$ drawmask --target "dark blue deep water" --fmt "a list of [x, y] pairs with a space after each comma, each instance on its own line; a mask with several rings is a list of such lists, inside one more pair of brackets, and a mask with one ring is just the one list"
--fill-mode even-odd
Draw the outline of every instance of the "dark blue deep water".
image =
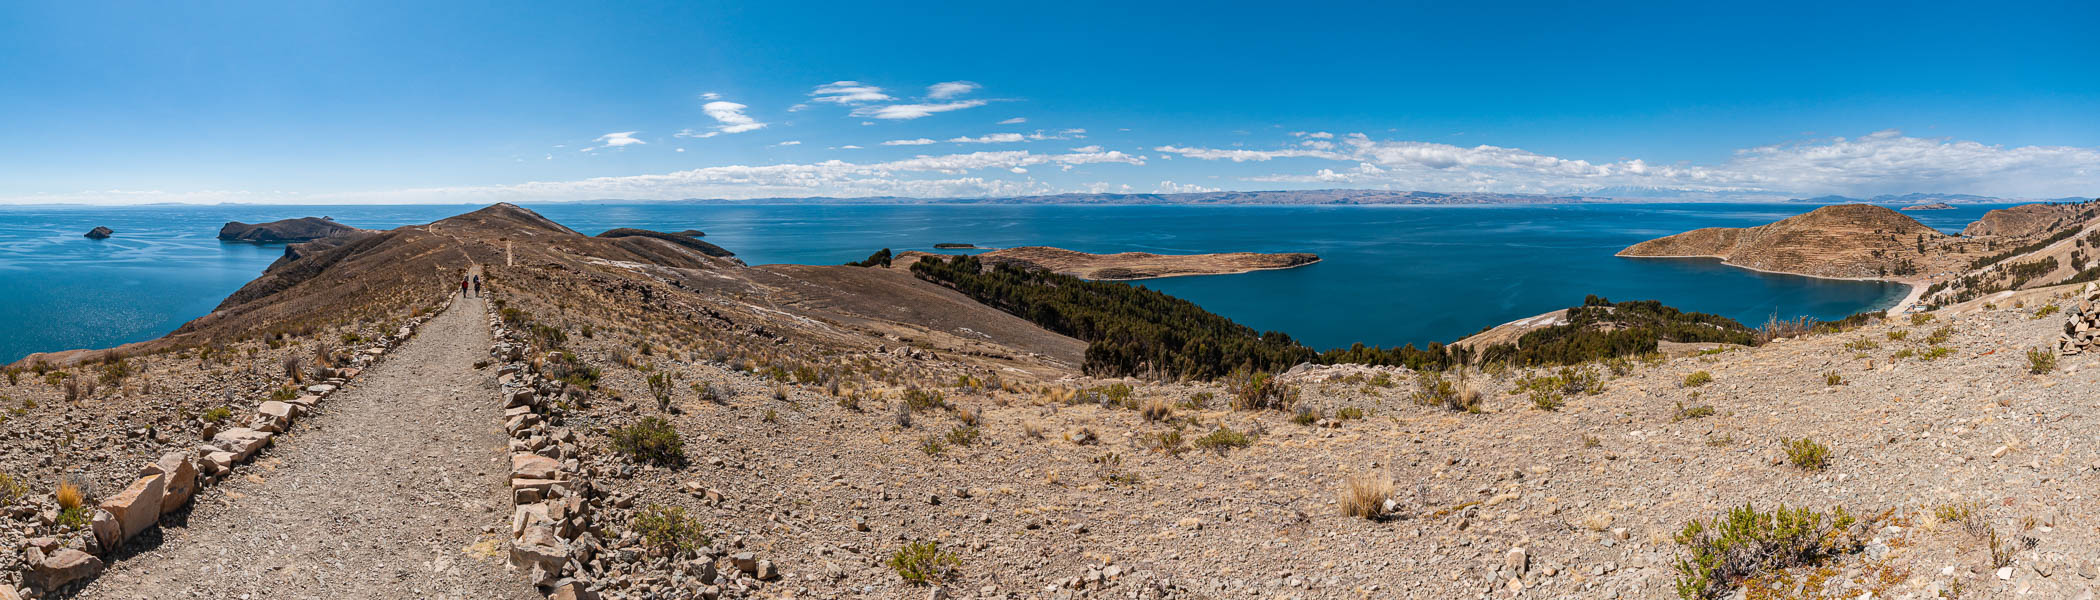
[[[1893, 305], [1907, 291], [1900, 285], [1762, 274], [1697, 260], [1615, 258], [1612, 253], [1639, 241], [1701, 227], [1757, 225], [1807, 211], [1811, 206], [1767, 204], [1629, 204], [1427, 207], [798, 205], [556, 204], [527, 206], [588, 235], [615, 227], [706, 231], [708, 240], [733, 250], [749, 263], [838, 264], [882, 248], [930, 250], [933, 243], [960, 242], [985, 246], [1048, 245], [1092, 252], [1144, 251], [1162, 253], [1245, 251], [1318, 253], [1324, 261], [1298, 269], [1141, 282], [1262, 330], [1282, 330], [1315, 347], [1447, 342], [1500, 323], [1580, 303], [1588, 293], [1619, 300], [1656, 299], [1680, 308], [1721, 314], [1755, 325], [1771, 315], [1832, 318]], [[0, 207], [0, 363], [37, 351], [109, 346], [156, 337], [208, 311], [281, 254], [281, 247], [217, 241], [215, 232], [227, 220], [255, 222], [324, 214], [348, 225], [377, 229], [424, 223], [477, 208], [468, 206], [154, 206], [150, 207]], [[1994, 205], [1906, 213], [1953, 233]], [[119, 233], [98, 242], [80, 235], [99, 224]]]

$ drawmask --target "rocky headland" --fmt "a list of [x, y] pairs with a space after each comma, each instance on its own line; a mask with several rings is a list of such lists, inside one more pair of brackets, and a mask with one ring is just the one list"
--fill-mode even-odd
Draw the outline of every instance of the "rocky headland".
[[218, 233], [219, 240], [267, 243], [305, 242], [360, 231], [359, 229], [338, 223], [326, 217], [304, 217], [257, 224], [227, 222]]
[[111, 237], [115, 232], [107, 227], [103, 226], [98, 226], [82, 235], [87, 238], [99, 240]]
[[[1136, 252], [1096, 254], [1043, 246], [1025, 246], [995, 250], [975, 255], [988, 265], [1011, 264], [1100, 281], [1119, 281], [1184, 276], [1235, 274], [1263, 270], [1286, 269], [1317, 263], [1320, 257], [1310, 253], [1257, 253], [1247, 252], [1171, 255]], [[896, 266], [902, 268], [923, 257], [940, 255], [911, 251], [898, 254]]]
[[1954, 268], [1976, 249], [1887, 207], [1863, 204], [1828, 206], [1762, 226], [1743, 228], [1705, 228], [1638, 243], [1619, 252], [1617, 256], [1665, 258], [1717, 258], [1729, 265], [1765, 271], [1835, 278], [1899, 278]]

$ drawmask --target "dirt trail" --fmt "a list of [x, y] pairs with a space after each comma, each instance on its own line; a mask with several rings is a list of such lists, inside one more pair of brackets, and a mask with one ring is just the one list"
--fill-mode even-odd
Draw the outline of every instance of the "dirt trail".
[[186, 525], [172, 525], [133, 543], [111, 569], [75, 597], [98, 599], [167, 598], [433, 598], [538, 600], [523, 577], [506, 571], [504, 536], [508, 515], [506, 447], [491, 372], [474, 369], [490, 342], [481, 298], [465, 297], [422, 327], [419, 333], [344, 389], [332, 395], [244, 473], [201, 493]]

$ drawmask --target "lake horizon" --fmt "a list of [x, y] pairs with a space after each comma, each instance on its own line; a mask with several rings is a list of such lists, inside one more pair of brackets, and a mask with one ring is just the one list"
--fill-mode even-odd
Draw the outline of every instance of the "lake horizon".
[[[696, 228], [749, 264], [841, 264], [881, 249], [934, 251], [936, 243], [967, 243], [989, 248], [1040, 245], [1101, 253], [1313, 252], [1321, 262], [1286, 270], [1128, 281], [1183, 298], [1258, 330], [1281, 331], [1314, 348], [1445, 344], [1488, 327], [1581, 303], [1590, 294], [1621, 300], [1658, 300], [1682, 310], [1715, 313], [1755, 326], [1769, 317], [1831, 319], [1892, 306], [1909, 291], [1904, 284], [1765, 273], [1722, 265], [1717, 259], [1630, 259], [1611, 256], [1627, 244], [1702, 227], [1760, 225], [1822, 205], [1772, 202], [1680, 203], [1601, 202], [1473, 205], [1283, 205], [876, 203], [625, 203], [582, 201], [519, 204], [586, 235], [621, 226], [670, 231]], [[347, 225], [377, 230], [426, 223], [482, 208], [482, 204], [318, 205], [223, 204], [116, 206], [57, 205], [0, 207], [0, 271], [16, 292], [0, 302], [0, 362], [13, 362], [30, 353], [113, 346], [156, 338], [207, 312], [283, 254], [283, 244], [224, 242], [214, 236], [225, 221], [259, 222], [325, 215]], [[1903, 213], [1949, 233], [2003, 203]], [[80, 235], [98, 225], [118, 232], [106, 241]]]

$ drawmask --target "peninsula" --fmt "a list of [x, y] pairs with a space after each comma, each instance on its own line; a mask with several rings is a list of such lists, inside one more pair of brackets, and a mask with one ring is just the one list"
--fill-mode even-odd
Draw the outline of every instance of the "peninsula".
[[[1261, 253], [1245, 252], [1175, 255], [1134, 252], [1095, 254], [1044, 246], [1025, 246], [991, 251], [975, 255], [987, 265], [1014, 264], [1097, 281], [1121, 281], [1186, 276], [1235, 274], [1255, 271], [1293, 268], [1318, 262], [1320, 258], [1312, 253]], [[898, 268], [906, 268], [921, 257], [945, 255], [909, 251], [900, 254]]]
[[218, 239], [228, 241], [243, 241], [263, 243], [304, 242], [361, 230], [334, 221], [326, 217], [305, 217], [258, 224], [250, 224], [239, 222], [227, 222], [218, 233]]

